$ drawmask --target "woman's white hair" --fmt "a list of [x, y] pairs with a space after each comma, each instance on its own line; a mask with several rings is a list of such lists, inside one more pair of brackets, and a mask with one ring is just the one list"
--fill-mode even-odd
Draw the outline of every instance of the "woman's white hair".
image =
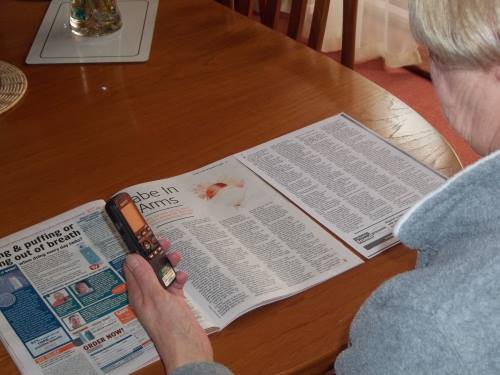
[[409, 0], [410, 20], [412, 31], [417, 40], [428, 48], [435, 60], [441, 64], [453, 68], [482, 68], [486, 69], [500, 65], [500, 0]]

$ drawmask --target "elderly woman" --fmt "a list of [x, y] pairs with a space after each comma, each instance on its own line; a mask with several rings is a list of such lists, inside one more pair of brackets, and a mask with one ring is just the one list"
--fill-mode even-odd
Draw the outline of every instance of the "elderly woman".
[[[412, 29], [418, 40], [429, 48], [432, 57], [431, 74], [444, 112], [450, 123], [482, 155], [489, 155], [450, 180], [441, 188], [414, 207], [398, 224], [395, 231], [403, 243], [419, 251], [416, 270], [398, 276], [382, 285], [365, 303], [352, 322], [349, 347], [338, 357], [335, 367], [337, 374], [500, 374], [500, 153], [495, 151], [500, 149], [500, 0], [409, 0]], [[187, 275], [180, 273], [177, 282], [165, 293], [146, 262], [136, 255], [127, 257], [125, 269], [131, 302], [139, 318], [155, 343], [169, 374], [229, 374], [228, 369], [212, 361], [212, 350], [207, 337], [192, 316], [183, 299], [182, 287]], [[179, 258], [175, 253], [169, 257], [175, 264]]]

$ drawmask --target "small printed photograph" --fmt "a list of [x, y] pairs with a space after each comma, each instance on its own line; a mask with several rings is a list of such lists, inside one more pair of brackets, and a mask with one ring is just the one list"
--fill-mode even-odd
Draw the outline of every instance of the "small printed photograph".
[[89, 294], [95, 290], [90, 286], [86, 280], [82, 280], [78, 282], [77, 282], [71, 287], [77, 296], [81, 297]]
[[79, 313], [74, 313], [63, 319], [65, 323], [69, 328], [71, 330], [75, 330], [81, 327], [86, 323], [85, 321]]
[[79, 249], [80, 253], [90, 266], [91, 270], [97, 268], [103, 263], [101, 259], [97, 254], [89, 245], [84, 242], [83, 242], [79, 245]]
[[89, 342], [95, 339], [95, 337], [90, 330], [85, 330], [79, 333], [79, 337], [82, 341], [84, 344]]
[[24, 277], [20, 270], [14, 270], [0, 276], [0, 293], [11, 293], [23, 288], [29, 285], [28, 281]]
[[16, 303], [17, 300], [14, 294], [10, 293], [0, 293], [0, 309], [4, 308], [8, 308], [12, 306]]
[[15, 294], [16, 291], [25, 287], [29, 285], [28, 281], [25, 279], [20, 270], [15, 269], [1, 276], [0, 277], [0, 309], [5, 309], [9, 308], [15, 304], [17, 300]]
[[47, 298], [52, 307], [56, 308], [62, 305], [66, 302], [70, 300], [71, 298], [68, 293], [65, 289], [60, 290], [48, 295]]
[[90, 342], [95, 339], [95, 337], [90, 330], [84, 328], [81, 332], [79, 332], [75, 333], [76, 337], [73, 341], [74, 345], [77, 346], [81, 346]]
[[223, 177], [216, 180], [198, 184], [194, 187], [193, 192], [201, 199], [217, 204], [229, 207], [238, 208], [244, 203], [246, 189], [244, 179], [228, 178]]

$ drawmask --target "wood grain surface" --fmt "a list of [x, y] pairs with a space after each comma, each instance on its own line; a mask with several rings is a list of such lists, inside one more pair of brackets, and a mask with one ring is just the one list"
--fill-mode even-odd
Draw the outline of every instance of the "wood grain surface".
[[[110, 64], [26, 65], [24, 62], [49, 1], [1, 0], [0, 5], [0, 58], [21, 68], [30, 83], [25, 97], [13, 108], [0, 116], [0, 238], [89, 201], [107, 198], [125, 186], [172, 176], [189, 171], [343, 111], [357, 119], [430, 166], [449, 176], [461, 168], [455, 153], [424, 119], [394, 96], [357, 74], [315, 51], [269, 29], [211, 0], [169, 0], [160, 2], [149, 62], [137, 64]], [[379, 285], [393, 275], [411, 269], [414, 264], [414, 253], [401, 246], [396, 247], [348, 272], [289, 299], [263, 307], [243, 316], [221, 332], [211, 336], [216, 358], [238, 374], [311, 374], [323, 372], [346, 345], [350, 320], [367, 296]], [[2, 374], [18, 374], [17, 370], [5, 349], [0, 348], [0, 366]], [[162, 374], [163, 366], [158, 362], [139, 372], [143, 374]]]

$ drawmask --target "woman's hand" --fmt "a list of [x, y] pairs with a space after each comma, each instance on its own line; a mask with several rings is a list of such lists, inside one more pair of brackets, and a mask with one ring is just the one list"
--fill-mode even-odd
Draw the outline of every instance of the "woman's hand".
[[[160, 284], [152, 268], [147, 261], [137, 254], [129, 254], [126, 259], [124, 269], [128, 289], [129, 301], [139, 320], [153, 341], [168, 373], [187, 363], [213, 361], [213, 351], [208, 337], [194, 317], [184, 298], [183, 288], [188, 276], [182, 272], [178, 272], [174, 282], [166, 291]], [[176, 253], [166, 255], [174, 268], [180, 259], [180, 255]], [[162, 241], [161, 246], [166, 250], [170, 245], [168, 241]]]

